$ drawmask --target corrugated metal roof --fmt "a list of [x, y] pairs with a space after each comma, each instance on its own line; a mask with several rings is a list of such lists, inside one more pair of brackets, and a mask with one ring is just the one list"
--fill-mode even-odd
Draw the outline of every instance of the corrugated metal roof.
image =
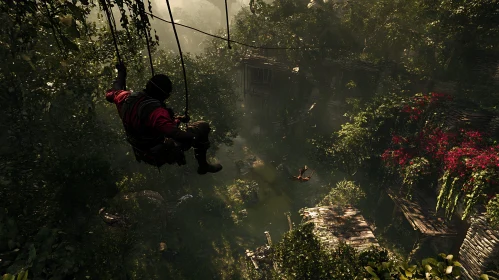
[[271, 68], [275, 70], [286, 71], [290, 71], [291, 73], [291, 67], [282, 62], [280, 62], [272, 58], [258, 55], [249, 55], [242, 58], [241, 57], [240, 63], [255, 67], [266, 67]]

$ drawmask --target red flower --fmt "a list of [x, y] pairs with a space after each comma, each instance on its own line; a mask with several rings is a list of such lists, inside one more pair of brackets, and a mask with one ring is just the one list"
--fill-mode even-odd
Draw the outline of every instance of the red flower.
[[389, 165], [394, 165], [405, 166], [410, 159], [411, 158], [412, 158], [408, 151], [403, 148], [399, 148], [401, 149], [393, 150], [385, 150], [381, 157], [383, 161], [384, 161]]
[[[475, 172], [487, 170], [488, 177], [478, 179], [490, 186], [496, 186], [499, 180], [499, 145], [487, 148], [484, 133], [472, 130], [461, 130], [458, 134], [445, 132], [438, 128], [425, 127], [413, 137], [405, 135], [392, 135], [392, 144], [397, 145], [410, 144], [417, 149], [409, 150], [403, 147], [393, 150], [386, 150], [381, 156], [386, 165], [396, 166], [403, 169], [407, 164], [411, 165], [415, 163], [410, 159], [420, 156], [433, 159], [434, 163], [432, 166], [437, 166], [441, 163], [444, 169], [450, 172], [454, 176], [462, 177], [463, 181], [462, 192], [469, 192], [473, 190], [473, 186], [477, 184], [476, 179], [470, 175]], [[401, 108], [401, 112], [409, 114], [409, 120], [419, 120], [425, 112], [425, 107], [429, 104], [453, 99], [450, 95], [442, 93], [432, 93], [424, 95], [412, 97], [409, 103]]]
[[431, 101], [429, 102], [434, 102], [444, 100], [452, 100], [452, 96], [448, 95], [449, 94], [440, 93], [436, 93], [432, 92], [431, 94], [430, 92], [431, 97]]
[[400, 136], [396, 135], [392, 135], [392, 143], [395, 144], [401, 144], [402, 142], [406, 143], [407, 141], [406, 139]]

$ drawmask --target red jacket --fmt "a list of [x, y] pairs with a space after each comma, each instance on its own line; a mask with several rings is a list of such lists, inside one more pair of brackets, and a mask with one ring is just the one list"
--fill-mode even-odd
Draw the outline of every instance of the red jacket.
[[[128, 125], [130, 125], [132, 129], [136, 129], [139, 125], [144, 125], [150, 128], [163, 134], [164, 136], [174, 138], [175, 132], [177, 133], [180, 120], [175, 118], [164, 108], [156, 108], [150, 115], [146, 123], [140, 124], [137, 118], [134, 118], [134, 122]], [[131, 93], [130, 91], [122, 90], [117, 90], [111, 89], [106, 92], [106, 99], [107, 101], [115, 104], [119, 113], [121, 114], [121, 108], [123, 103], [126, 99]], [[136, 112], [132, 112], [132, 114], [136, 114]]]

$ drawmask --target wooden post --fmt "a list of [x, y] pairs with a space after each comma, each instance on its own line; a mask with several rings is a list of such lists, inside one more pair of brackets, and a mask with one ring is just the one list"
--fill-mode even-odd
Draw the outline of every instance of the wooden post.
[[255, 269], [259, 269], [259, 267], [257, 261], [256, 262], [254, 252], [250, 251], [251, 250], [246, 249], [246, 256], [249, 257], [253, 264], [255, 268]]
[[418, 230], [418, 233], [416, 241], [413, 246], [413, 248], [408, 257], [408, 262], [410, 262], [415, 254], [418, 252], [426, 240], [429, 237], [422, 233]]
[[270, 234], [268, 231], [263, 232], [265, 233], [267, 240], [268, 245], [271, 246], [272, 244], [272, 242]]
[[292, 231], [293, 228], [291, 219], [290, 214], [288, 211], [287, 213], [284, 214], [288, 217], [287, 218], [289, 227], [289, 231]]

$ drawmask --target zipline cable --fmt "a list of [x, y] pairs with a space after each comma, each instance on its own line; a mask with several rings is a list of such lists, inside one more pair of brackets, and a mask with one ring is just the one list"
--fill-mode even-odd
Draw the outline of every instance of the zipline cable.
[[188, 87], [186, 71], [182, 52], [180, 43], [175, 26], [175, 25], [170, 5], [169, 0], [166, 0], [171, 22], [176, 39], [182, 64], [183, 72], [185, 87], [185, 116], [188, 116], [188, 104], [189, 106], [188, 99]]
[[227, 37], [228, 49], [232, 49], [230, 43], [231, 42], [230, 39], [229, 23], [228, 6], [227, 0], [225, 0], [225, 5], [226, 17], [227, 33]]
[[101, 4], [106, 13], [110, 29], [112, 34], [118, 60], [121, 65], [123, 63], [120, 55], [117, 40], [114, 31], [113, 25], [111, 21], [111, 18], [110, 13], [108, 9], [108, 7], [106, 3], [106, 0], [101, 0]]
[[147, 14], [161, 21], [168, 23], [173, 23], [173, 25], [176, 25], [184, 27], [206, 35], [215, 38], [228, 41], [244, 46], [251, 48], [258, 49], [281, 50], [301, 50], [299, 49], [307, 50], [330, 49], [334, 49], [334, 47], [325, 46], [321, 47], [314, 47], [310, 46], [302, 47], [272, 47], [258, 46], [245, 43], [230, 39], [229, 39], [206, 32], [190, 26], [178, 23], [174, 23], [171, 21], [166, 20], [151, 13], [145, 12]]
[[154, 73], [154, 68], [152, 58], [149, 39], [150, 34], [147, 29], [144, 23], [145, 22], [144, 18], [146, 17], [145, 14], [145, 9], [143, 1], [141, 1], [141, 5], [139, 5], [139, 9], [141, 13], [142, 22], [144, 35], [145, 35], [148, 53], [149, 60], [152, 74], [152, 78], [154, 76], [155, 72]]

